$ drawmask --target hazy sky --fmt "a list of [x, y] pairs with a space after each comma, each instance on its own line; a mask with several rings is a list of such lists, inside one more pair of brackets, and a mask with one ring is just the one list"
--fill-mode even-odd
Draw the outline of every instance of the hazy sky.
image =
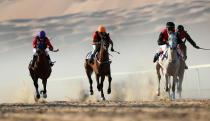
[[[5, 0], [0, 2], [0, 56], [1, 60], [0, 67], [0, 97], [7, 97], [14, 92], [6, 90], [8, 89], [15, 90], [20, 83], [24, 81], [32, 85], [32, 81], [27, 68], [29, 62], [32, 58], [32, 45], [33, 37], [41, 30], [45, 30], [55, 49], [59, 48], [61, 52], [55, 53], [50, 53], [52, 60], [58, 61], [53, 68], [52, 74], [49, 80], [57, 79], [75, 76], [85, 76], [83, 65], [86, 53], [92, 49], [91, 44], [92, 35], [96, 30], [99, 25], [103, 25], [107, 27], [107, 31], [109, 32], [111, 37], [114, 42], [114, 48], [121, 52], [121, 56], [111, 52], [113, 62], [111, 66], [113, 73], [147, 70], [152, 70], [154, 66], [152, 62], [154, 54], [158, 48], [157, 43], [157, 39], [161, 30], [164, 29], [166, 21], [174, 21], [176, 25], [183, 24], [188, 32], [198, 45], [206, 48], [210, 48], [210, 36], [209, 32], [210, 24], [210, 0], [173, 0], [173, 2], [168, 0], [83, 0], [35, 0]], [[197, 50], [187, 43], [188, 49], [188, 56], [187, 65], [192, 65], [209, 64], [210, 60], [209, 51], [205, 51]], [[204, 75], [204, 79], [207, 83], [209, 70], [202, 71]], [[87, 80], [83, 81], [79, 80], [86, 85], [88, 85]]]

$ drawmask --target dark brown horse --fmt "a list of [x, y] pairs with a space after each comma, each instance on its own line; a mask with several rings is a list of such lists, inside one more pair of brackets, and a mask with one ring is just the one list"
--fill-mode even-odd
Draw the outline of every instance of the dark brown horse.
[[103, 37], [102, 38], [100, 46], [100, 50], [97, 57], [97, 60], [94, 60], [94, 64], [90, 64], [88, 61], [88, 59], [85, 60], [85, 64], [84, 65], [87, 76], [89, 80], [90, 88], [90, 94], [93, 95], [93, 86], [92, 88], [93, 81], [91, 77], [91, 76], [94, 70], [95, 74], [95, 75], [97, 83], [97, 87], [98, 91], [101, 91], [101, 96], [104, 101], [105, 99], [103, 91], [103, 83], [106, 75], [108, 78], [109, 84], [107, 92], [109, 95], [111, 92], [111, 83], [112, 79], [111, 75], [110, 66], [109, 54], [108, 51], [109, 43], [107, 39], [108, 39], [108, 34]]
[[[36, 91], [35, 98], [36, 103], [40, 97], [40, 93], [43, 93], [43, 97], [46, 98], [47, 98], [47, 89], [46, 91], [47, 80], [49, 77], [51, 73], [51, 68], [49, 64], [48, 59], [47, 59], [45, 50], [43, 49], [38, 48], [37, 50], [38, 58], [36, 60], [34, 67], [31, 66], [31, 64], [29, 64], [29, 69], [31, 77], [33, 80]], [[42, 79], [42, 83], [44, 88], [44, 90], [42, 90], [39, 94], [38, 85], [38, 80], [39, 78]]]

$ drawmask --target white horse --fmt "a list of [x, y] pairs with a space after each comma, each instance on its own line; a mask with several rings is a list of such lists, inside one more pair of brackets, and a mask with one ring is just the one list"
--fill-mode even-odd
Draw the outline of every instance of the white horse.
[[[161, 78], [160, 69], [161, 69], [164, 76], [166, 80], [166, 93], [167, 91], [170, 98], [171, 96], [171, 100], [175, 100], [175, 87], [178, 81], [179, 72], [180, 66], [180, 59], [177, 54], [178, 50], [177, 49], [177, 38], [176, 33], [173, 33], [169, 34], [169, 44], [167, 45], [163, 45], [166, 47], [161, 47], [166, 49], [164, 51], [163, 49], [163, 53], [162, 57], [164, 58], [160, 58], [159, 61], [156, 62], [156, 69], [158, 77], [158, 87], [157, 94], [159, 97], [160, 93], [160, 82]], [[172, 97], [170, 94], [171, 85], [170, 82], [170, 77], [173, 77], [172, 93]]]
[[181, 51], [181, 53], [180, 53], [182, 57], [180, 60], [180, 65], [178, 75], [179, 79], [177, 85], [177, 92], [179, 93], [179, 97], [181, 100], [182, 96], [181, 97], [182, 89], [182, 84], [184, 76], [185, 68], [186, 63], [185, 65], [186, 55], [186, 49], [187, 49], [185, 45], [185, 43], [181, 43], [183, 44], [179, 44], [181, 45], [179, 46]]

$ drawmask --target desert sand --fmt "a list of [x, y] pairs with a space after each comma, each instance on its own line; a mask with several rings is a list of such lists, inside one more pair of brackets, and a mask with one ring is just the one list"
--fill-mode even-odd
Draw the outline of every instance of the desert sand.
[[0, 104], [0, 121], [16, 121], [20, 120], [25, 121], [41, 121], [45, 120], [52, 121], [71, 121], [69, 120], [76, 121], [112, 121], [110, 120], [117, 121], [150, 121], [148, 120], [155, 121], [167, 121], [171, 120], [182, 121], [196, 121], [200, 120], [205, 121], [210, 121], [210, 100], [194, 100], [172, 101], [165, 101], [161, 100], [163, 101], [159, 101], [127, 102], [126, 101], [120, 102], [109, 101], [83, 102], [73, 102], [59, 101], [40, 103], [36, 103], [26, 104], [20, 103]]

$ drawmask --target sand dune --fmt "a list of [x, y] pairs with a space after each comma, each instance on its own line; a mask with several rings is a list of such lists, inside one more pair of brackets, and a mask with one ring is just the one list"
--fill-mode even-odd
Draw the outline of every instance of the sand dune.
[[[31, 78], [28, 75], [27, 65], [32, 57], [32, 41], [34, 36], [42, 29], [46, 30], [47, 34], [50, 38], [53, 45], [61, 50], [60, 52], [55, 54], [50, 53], [52, 60], [58, 61], [53, 68], [53, 72], [48, 84], [50, 99], [62, 98], [65, 96], [77, 95], [79, 93], [72, 93], [75, 87], [74, 83], [68, 83], [69, 79], [62, 82], [51, 82], [51, 80], [58, 78], [69, 77], [76, 75], [84, 76], [83, 64], [84, 58], [87, 52], [91, 50], [91, 37], [93, 32], [95, 32], [98, 26], [102, 25], [106, 26], [109, 33], [115, 44], [115, 49], [120, 51], [121, 55], [113, 54], [112, 72], [126, 72], [153, 69], [152, 58], [158, 47], [156, 42], [160, 31], [164, 28], [167, 21], [173, 21], [177, 24], [184, 24], [186, 29], [199, 46], [209, 48], [210, 42], [209, 40], [210, 36], [209, 32], [210, 22], [210, 0], [201, 0], [197, 1], [191, 0], [176, 0], [172, 2], [167, 0], [163, 0], [159, 1], [155, 0], [99, 0], [59, 0], [55, 1], [49, 0], [5, 0], [0, 2], [0, 53], [1, 61], [0, 65], [1, 81], [6, 84], [0, 85], [0, 92], [6, 92], [9, 87], [14, 87], [8, 92], [16, 92], [16, 85], [23, 79], [33, 86]], [[196, 50], [187, 43], [189, 60], [187, 64], [191, 65], [208, 64], [210, 60], [208, 51], [204, 51]], [[193, 76], [188, 76], [188, 82], [185, 87], [197, 87], [197, 72], [193, 71], [188, 73]], [[131, 85], [138, 89], [138, 85], [134, 84], [140, 78], [146, 78], [141, 75], [138, 79], [120, 78], [121, 79], [113, 78], [114, 82], [121, 84], [121, 80], [125, 80], [125, 85], [130, 81], [135, 80]], [[209, 71], [208, 69], [201, 71], [203, 87], [207, 88]], [[77, 81], [88, 86], [87, 79]], [[131, 94], [136, 91], [130, 91]], [[9, 95], [0, 93], [0, 95]], [[59, 84], [59, 89], [56, 88]]]
[[[38, 30], [42, 29], [46, 30], [51, 36], [55, 36], [58, 38], [72, 38], [72, 36], [80, 36], [82, 40], [90, 41], [87, 38], [91, 33], [95, 31], [98, 25], [105, 25], [110, 32], [115, 32], [119, 36], [139, 36], [146, 34], [153, 34], [160, 31], [163, 27], [166, 21], [176, 21], [176, 23], [189, 24], [201, 24], [208, 21], [210, 9], [209, 10], [210, 3], [209, 1], [193, 2], [187, 2], [179, 1], [172, 3], [167, 2], [164, 4], [159, 4], [151, 0], [153, 2], [151, 3], [143, 1], [139, 2], [135, 0], [131, 1], [120, 2], [120, 0], [117, 0], [109, 6], [110, 1], [103, 2], [103, 0], [95, 1], [88, 0], [84, 1], [55, 1], [50, 5], [49, 10], [44, 8], [40, 7], [40, 11], [35, 12], [37, 4], [41, 3], [42, 0], [38, 1], [21, 0], [14, 2], [4, 2], [0, 4], [6, 4], [5, 8], [0, 8], [0, 16], [1, 20], [11, 19], [9, 21], [5, 21], [0, 23], [1, 31], [1, 46], [0, 51], [4, 51], [9, 50], [10, 47], [13, 48], [13, 45], [9, 47], [10, 41], [19, 42], [14, 45], [22, 47], [23, 43], [28, 43], [31, 38], [36, 35]], [[23, 11], [29, 8], [23, 8], [20, 6], [33, 7], [25, 12]], [[106, 6], [102, 9], [96, 8], [102, 6]], [[77, 9], [72, 6], [82, 7]], [[89, 6], [86, 11], [84, 6]], [[117, 3], [123, 3], [122, 7]], [[75, 10], [79, 10], [75, 12], [67, 12]], [[46, 0], [43, 4], [50, 2]], [[128, 8], [124, 6], [128, 4]], [[66, 39], [62, 42], [66, 43]], [[6, 18], [8, 17], [14, 17], [12, 18]], [[71, 7], [69, 8], [68, 3]], [[62, 43], [61, 43], [63, 45], [67, 45]], [[33, 18], [32, 16], [35, 14]], [[98, 7], [91, 7], [96, 6]]]

